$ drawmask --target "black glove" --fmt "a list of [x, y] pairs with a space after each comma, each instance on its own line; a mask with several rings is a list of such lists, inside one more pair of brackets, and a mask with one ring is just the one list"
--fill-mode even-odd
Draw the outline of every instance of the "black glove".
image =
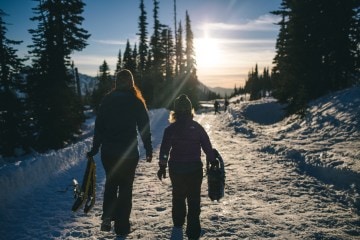
[[87, 151], [87, 157], [89, 158], [95, 156], [98, 152], [100, 150], [92, 148], [88, 153]]
[[161, 180], [163, 179], [161, 178], [166, 178], [166, 166], [164, 165], [159, 165], [160, 168], [159, 169], [157, 173], [157, 175], [160, 181]]
[[215, 160], [214, 160], [210, 162], [210, 165], [213, 167], [219, 167], [219, 161]]
[[152, 154], [153, 153], [146, 153], [146, 162], [151, 162], [153, 157]]

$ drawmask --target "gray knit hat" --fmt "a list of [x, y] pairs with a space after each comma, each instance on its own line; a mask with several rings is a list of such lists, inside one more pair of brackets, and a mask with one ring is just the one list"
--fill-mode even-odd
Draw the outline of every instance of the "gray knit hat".
[[192, 110], [192, 104], [190, 100], [187, 95], [183, 94], [181, 95], [175, 99], [174, 106], [174, 111], [178, 114], [191, 114]]

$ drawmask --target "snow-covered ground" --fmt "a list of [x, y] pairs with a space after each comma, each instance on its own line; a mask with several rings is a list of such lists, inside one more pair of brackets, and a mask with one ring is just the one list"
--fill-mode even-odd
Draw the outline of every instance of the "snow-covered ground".
[[[328, 96], [312, 103], [305, 118], [292, 117], [284, 118], [281, 106], [272, 99], [268, 99], [231, 105], [225, 113], [214, 115], [213, 110], [199, 112], [196, 118], [208, 131], [214, 147], [218, 149], [226, 163], [226, 180], [225, 197], [219, 202], [211, 202], [207, 196], [206, 178], [203, 183], [201, 221], [205, 234], [202, 239], [359, 239], [360, 233], [360, 87], [355, 87]], [[99, 157], [95, 158], [97, 165], [97, 200], [94, 208], [86, 215], [81, 211], [74, 213], [70, 211], [73, 202], [72, 189], [65, 191], [75, 177], [81, 181], [86, 163], [85, 153], [90, 147], [94, 118], [87, 120], [87, 127], [83, 140], [60, 151], [52, 151], [46, 154], [35, 154], [15, 163], [5, 164], [0, 167], [0, 239], [115, 239], [114, 233], [105, 233], [99, 231], [103, 188], [105, 178]], [[134, 231], [126, 239], [169, 239], [172, 227], [171, 214], [171, 185], [168, 178], [161, 182], [156, 178], [157, 164], [157, 157], [150, 163], [140, 162], [138, 167], [134, 184], [132, 220]], [[164, 109], [150, 110], [155, 157], [158, 153], [164, 127], [167, 125], [168, 111]]]

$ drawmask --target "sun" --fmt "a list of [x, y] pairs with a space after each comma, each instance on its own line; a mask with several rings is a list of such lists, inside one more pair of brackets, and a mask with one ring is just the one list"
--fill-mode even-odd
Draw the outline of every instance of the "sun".
[[220, 53], [218, 43], [216, 40], [208, 37], [203, 38], [195, 39], [195, 49], [197, 68], [203, 68], [201, 67], [207, 68], [212, 67], [218, 65], [218, 64], [220, 60]]

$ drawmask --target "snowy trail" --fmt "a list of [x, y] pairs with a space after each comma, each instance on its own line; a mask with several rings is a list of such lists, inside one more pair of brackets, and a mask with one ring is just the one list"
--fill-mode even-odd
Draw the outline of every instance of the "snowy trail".
[[[267, 238], [280, 239], [358, 239], [360, 235], [360, 220], [350, 204], [349, 197], [353, 197], [348, 186], [343, 188], [338, 184], [330, 184], [322, 178], [319, 173], [309, 171], [301, 160], [301, 146], [310, 155], [324, 153], [333, 146], [326, 142], [320, 143], [315, 133], [302, 140], [296, 137], [285, 137], [286, 133], [280, 134], [282, 125], [261, 125], [238, 116], [252, 111], [242, 112], [230, 108], [229, 112], [215, 115], [211, 112], [199, 113], [196, 118], [208, 132], [214, 147], [218, 149], [224, 158], [226, 169], [226, 180], [225, 197], [218, 203], [210, 201], [207, 196], [206, 179], [204, 178], [202, 190], [202, 205], [201, 222], [206, 235], [201, 239], [263, 239]], [[73, 151], [80, 155], [71, 162], [66, 163], [67, 167], [59, 173], [52, 175], [42, 184], [32, 189], [30, 193], [21, 195], [18, 199], [0, 205], [0, 239], [115, 239], [114, 233], [99, 232], [103, 187], [105, 179], [99, 156], [95, 158], [97, 165], [97, 200], [94, 208], [87, 216], [80, 211], [73, 214], [70, 209], [73, 202], [71, 190], [66, 193], [55, 192], [66, 187], [73, 177], [81, 179], [87, 161], [81, 157], [89, 147], [90, 139], [88, 138]], [[167, 123], [168, 112], [162, 109], [150, 111], [154, 148], [154, 158], [152, 164], [141, 160], [136, 172], [133, 195], [133, 207], [131, 219], [134, 230], [126, 239], [169, 239], [172, 227], [171, 212], [171, 186], [168, 177], [161, 182], [156, 178], [158, 152], [163, 130]], [[347, 142], [335, 141], [337, 151], [344, 152]], [[358, 149], [360, 142], [355, 132], [350, 148]], [[359, 172], [356, 172], [353, 179], [343, 178], [349, 182], [359, 180]], [[58, 156], [53, 157], [58, 161], [64, 157], [60, 151]], [[338, 174], [341, 170], [332, 167], [333, 172]], [[345, 172], [343, 176], [351, 176]], [[305, 139], [309, 144], [304, 144]]]
[[[270, 154], [263, 149], [275, 140], [269, 137], [272, 128], [249, 123], [241, 128], [248, 128], [245, 134], [236, 134], [234, 130], [224, 127], [221, 131], [229, 136], [222, 136], [223, 145], [218, 149], [227, 155], [227, 196], [222, 203], [223, 205], [221, 217], [221, 222], [227, 222], [226, 226], [229, 230], [231, 222], [233, 234], [229, 239], [236, 239], [235, 235], [240, 238], [259, 239], [265, 238], [290, 239], [353, 239], [360, 235], [359, 220], [357, 215], [351, 212], [345, 201], [341, 201], [344, 193], [333, 189], [312, 177], [299, 172], [298, 166], [286, 156]], [[235, 213], [234, 218], [229, 218], [229, 213]], [[214, 237], [220, 236], [214, 233]], [[226, 121], [222, 120], [225, 126]]]

